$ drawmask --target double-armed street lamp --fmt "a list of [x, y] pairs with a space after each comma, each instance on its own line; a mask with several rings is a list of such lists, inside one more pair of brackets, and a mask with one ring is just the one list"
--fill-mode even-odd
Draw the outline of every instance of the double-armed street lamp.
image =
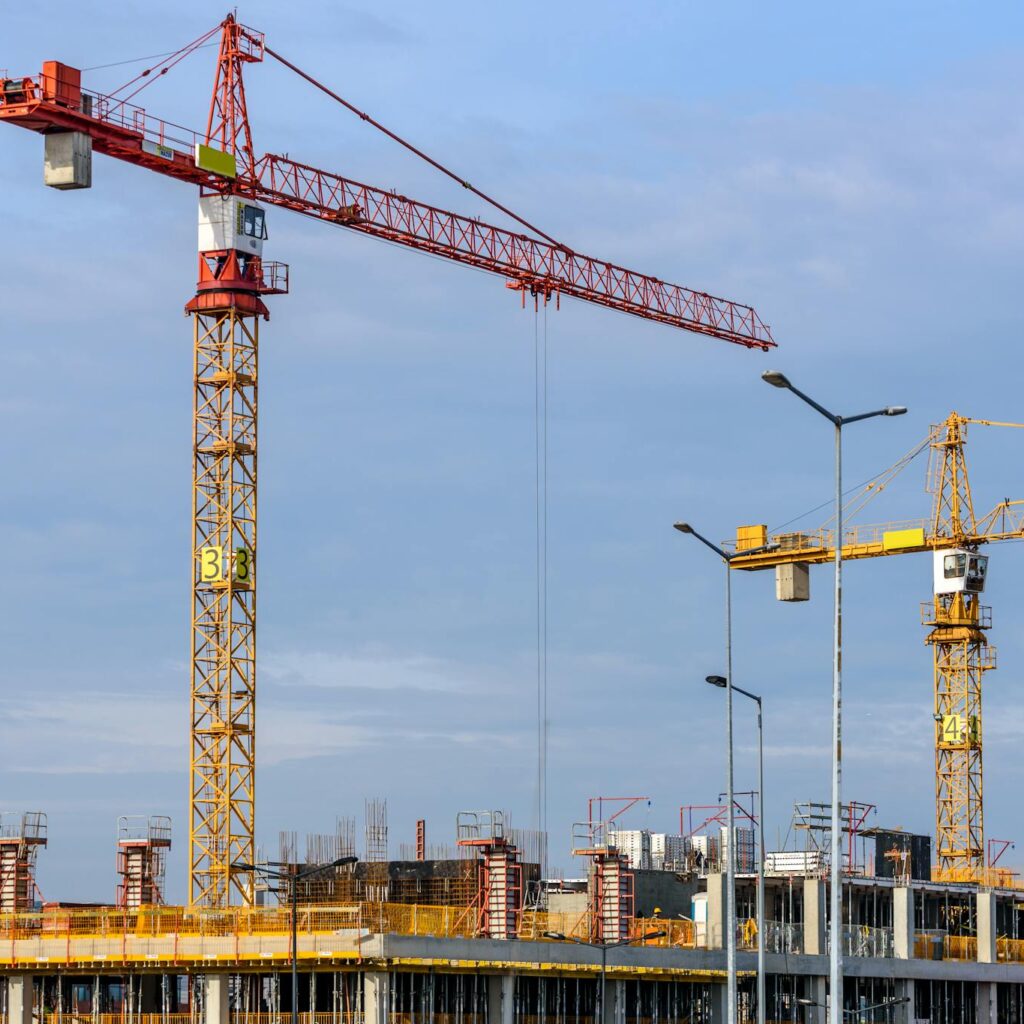
[[601, 954], [600, 980], [599, 991], [599, 1004], [594, 1016], [595, 1024], [605, 1024], [604, 1018], [606, 987], [607, 954], [609, 950], [637, 943], [641, 943], [658, 938], [664, 937], [667, 933], [663, 931], [654, 931], [643, 935], [604, 943], [589, 942], [575, 937], [571, 937], [559, 932], [543, 932], [544, 937], [556, 941], [570, 941], [578, 945], [599, 950]]
[[[885, 1009], [911, 1002], [910, 997], [904, 996], [883, 1001], [879, 1003], [851, 1010], [841, 1009], [842, 1014], [852, 1017], [858, 1017], [865, 1013], [881, 1009]], [[808, 998], [799, 998], [795, 1001], [800, 1005], [809, 1008], [824, 1008], [820, 1003]]]
[[298, 981], [297, 958], [297, 923], [298, 883], [338, 868], [356, 863], [359, 859], [355, 856], [345, 856], [327, 864], [307, 866], [301, 870], [289, 871], [279, 871], [265, 865], [240, 863], [232, 865], [232, 870], [239, 872], [257, 873], [270, 878], [287, 881], [290, 886], [291, 924], [291, 972], [292, 980], [291, 1003], [291, 1024], [298, 1024]]
[[880, 416], [891, 417], [907, 413], [906, 406], [891, 406], [851, 416], [841, 416], [833, 413], [794, 386], [782, 372], [770, 370], [762, 373], [762, 379], [774, 387], [790, 391], [834, 425], [835, 434], [835, 515], [834, 556], [834, 611], [832, 765], [830, 928], [830, 986], [832, 994], [830, 1016], [830, 1024], [842, 1024], [842, 953], [841, 898], [842, 848], [841, 835], [841, 737], [842, 619], [841, 615], [842, 597], [841, 581], [843, 534], [842, 503], [842, 427], [847, 424]]
[[[725, 568], [726, 676], [708, 677], [708, 683], [717, 678], [723, 681], [719, 684], [726, 692], [727, 778], [726, 796], [728, 805], [727, 825], [728, 833], [726, 867], [726, 904], [727, 1018], [731, 1023], [737, 1020], [736, 914], [733, 722], [732, 686], [732, 637], [731, 562], [738, 555], [727, 552], [704, 536], [686, 522], [676, 522], [673, 527], [680, 532], [692, 536], [722, 559]], [[764, 990], [763, 937], [759, 936], [758, 1007], [758, 1024], [764, 1023]], [[744, 556], [777, 549], [776, 543], [742, 550]], [[763, 918], [763, 877], [758, 892], [759, 907]], [[762, 796], [761, 818], [763, 819], [763, 794]], [[763, 920], [759, 920], [758, 927], [763, 928]], [[763, 847], [759, 854], [763, 860]]]

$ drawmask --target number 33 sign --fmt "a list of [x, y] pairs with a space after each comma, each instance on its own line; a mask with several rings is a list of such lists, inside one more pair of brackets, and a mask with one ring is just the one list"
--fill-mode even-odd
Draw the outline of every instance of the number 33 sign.
[[[224, 565], [224, 547], [219, 545], [211, 545], [200, 549], [200, 581], [206, 583], [222, 582], [225, 578]], [[232, 571], [232, 580], [241, 583], [250, 583], [252, 574], [252, 561], [251, 552], [245, 546], [234, 549], [231, 555]]]

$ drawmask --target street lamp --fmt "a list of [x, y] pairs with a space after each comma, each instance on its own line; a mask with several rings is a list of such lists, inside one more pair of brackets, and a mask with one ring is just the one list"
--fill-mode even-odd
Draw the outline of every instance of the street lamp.
[[830, 983], [833, 996], [830, 1016], [831, 1024], [841, 1024], [842, 980], [841, 882], [841, 758], [841, 653], [842, 639], [841, 598], [843, 526], [842, 521], [842, 427], [846, 424], [880, 416], [898, 416], [908, 412], [904, 406], [891, 406], [847, 417], [834, 414], [794, 386], [784, 374], [774, 369], [762, 373], [762, 379], [774, 387], [790, 391], [834, 425], [835, 431], [835, 517], [833, 689], [832, 789], [830, 927]]
[[570, 941], [576, 944], [599, 950], [601, 954], [600, 982], [599, 991], [599, 1006], [595, 1016], [595, 1024], [605, 1024], [604, 1018], [605, 1002], [607, 957], [608, 950], [636, 943], [642, 943], [648, 940], [664, 937], [667, 933], [663, 931], [653, 931], [637, 937], [622, 939], [607, 943], [593, 943], [574, 937], [569, 937], [559, 932], [543, 932], [544, 937], [557, 941]]
[[[842, 1009], [842, 1013], [855, 1017], [859, 1015], [867, 1012], [911, 1002], [910, 997], [905, 996], [884, 1001], [880, 1003], [858, 1008], [853, 1010]], [[796, 1001], [799, 1005], [810, 1008], [824, 1008], [820, 1003], [808, 998], [798, 998]]]
[[297, 901], [298, 883], [325, 872], [357, 862], [357, 856], [345, 856], [327, 864], [315, 865], [291, 872], [281, 872], [264, 865], [238, 863], [231, 866], [234, 871], [258, 873], [274, 879], [288, 880], [291, 884], [291, 969], [292, 981], [291, 1004], [291, 1016], [292, 1024], [298, 1024], [298, 982], [297, 959]]
[[[764, 829], [765, 804], [764, 793], [764, 762], [762, 698], [738, 686], [733, 686], [732, 690], [755, 701], [757, 708], [758, 746], [758, 791], [759, 795], [758, 842], [758, 881], [756, 910], [758, 935], [757, 964], [757, 1003], [758, 1024], [764, 1024], [765, 1018], [766, 983], [765, 945], [764, 890], [765, 880], [764, 876], [765, 862]], [[725, 689], [729, 686], [727, 678], [717, 675], [706, 676], [705, 682], [714, 686]]]
[[[727, 1018], [731, 1024], [737, 1020], [736, 915], [735, 871], [734, 771], [732, 697], [732, 614], [731, 591], [731, 561], [738, 555], [730, 554], [709, 540], [686, 522], [676, 522], [673, 527], [678, 531], [692, 536], [721, 558], [725, 567], [726, 583], [726, 673], [720, 684], [726, 692], [728, 839], [728, 853], [726, 865], [727, 881], [726, 943], [727, 961]], [[763, 941], [759, 939], [758, 1002], [758, 1024], [764, 1024], [764, 965], [760, 951]], [[742, 550], [744, 556], [777, 549], [778, 545], [774, 543]], [[758, 895], [759, 907], [764, 900], [760, 884]]]

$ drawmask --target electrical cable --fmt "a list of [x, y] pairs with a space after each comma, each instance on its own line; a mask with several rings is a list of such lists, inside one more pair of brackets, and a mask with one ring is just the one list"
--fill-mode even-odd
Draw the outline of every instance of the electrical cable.
[[393, 140], [498, 210], [568, 254], [572, 253], [571, 249], [480, 190], [464, 178], [443, 165], [392, 131], [320, 82], [269, 47], [265, 47], [265, 53], [273, 57], [280, 63]]

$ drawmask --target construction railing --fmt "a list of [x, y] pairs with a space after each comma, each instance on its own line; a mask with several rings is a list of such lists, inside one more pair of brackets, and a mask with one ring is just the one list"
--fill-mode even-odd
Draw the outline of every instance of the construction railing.
[[[362, 1012], [300, 1012], [297, 1017], [297, 1024], [364, 1024], [364, 1016]], [[232, 1010], [230, 1016], [230, 1024], [291, 1024], [291, 1011], [281, 1011], [274, 1013], [260, 1013]], [[153, 1015], [156, 1019], [140, 1024], [160, 1024], [159, 1015]], [[403, 1015], [390, 1014], [392, 1020]], [[446, 1015], [434, 1014], [435, 1019]], [[189, 1024], [187, 1016], [184, 1024]], [[134, 1024], [126, 1021], [121, 1024]], [[191, 1024], [199, 1024], [194, 1020]]]
[[1024, 962], [1024, 939], [997, 938], [997, 958], [1000, 961], [1013, 962]]
[[[13, 943], [19, 940], [140, 939], [236, 938], [279, 936], [290, 940], [291, 916], [289, 908], [238, 907], [222, 909], [162, 907], [128, 909], [105, 907], [101, 908], [54, 908], [37, 912], [0, 915], [0, 940]], [[300, 943], [311, 936], [388, 934], [440, 937], [474, 937], [477, 924], [474, 907], [366, 902], [340, 906], [300, 906], [296, 923]], [[590, 913], [522, 912], [518, 938], [542, 940], [548, 932], [588, 941], [592, 938]], [[666, 934], [646, 944], [668, 947], [695, 948], [697, 944], [694, 922], [680, 919], [640, 918], [631, 921], [630, 937], [635, 939], [657, 930]]]
[[[871, 927], [866, 925], [844, 926], [842, 939], [844, 955], [858, 957], [871, 957], [882, 958], [894, 956], [894, 937], [892, 929]], [[826, 947], [831, 950], [831, 933], [827, 938]]]
[[977, 938], [973, 936], [946, 936], [943, 945], [943, 958], [947, 960], [972, 961], [977, 961]]
[[[644, 918], [635, 918], [631, 923], [629, 934], [631, 939], [639, 939], [644, 935], [660, 931], [665, 933], [663, 936], [645, 941], [643, 945], [649, 946], [687, 948], [696, 948], [696, 930], [694, 922], [682, 919]], [[637, 941], [635, 945], [642, 945]]]
[[[39, 912], [0, 915], [0, 937], [6, 939], [97, 937], [114, 938], [126, 935], [139, 938], [182, 937], [236, 937], [291, 934], [291, 915], [287, 908], [236, 908], [218, 909], [160, 907], [132, 909], [107, 908], [85, 909], [56, 909]], [[299, 907], [296, 925], [299, 936], [336, 933], [348, 930], [369, 933], [466, 937], [474, 934], [475, 918], [472, 907], [377, 903], [361, 903], [343, 906]]]
[[563, 934], [568, 938], [575, 938], [585, 941], [591, 941], [591, 920], [589, 912], [577, 913], [565, 913], [534, 910], [526, 910], [522, 915], [518, 938], [526, 940], [545, 940], [545, 933]]

